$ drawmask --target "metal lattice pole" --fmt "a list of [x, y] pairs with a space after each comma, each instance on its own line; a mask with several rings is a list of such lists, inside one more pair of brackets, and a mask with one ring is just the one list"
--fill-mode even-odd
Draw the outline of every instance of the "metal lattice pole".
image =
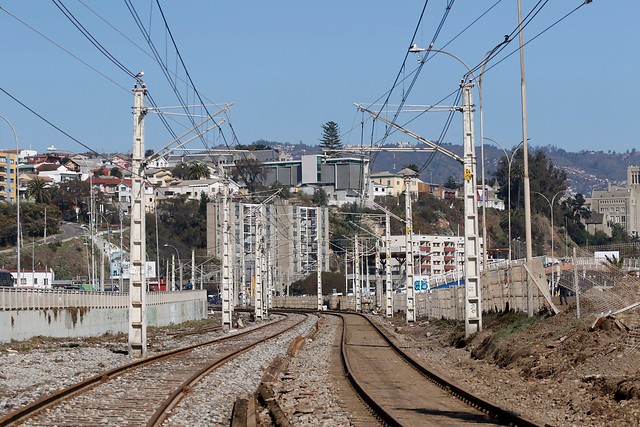
[[222, 207], [223, 213], [222, 236], [222, 326], [224, 331], [229, 331], [232, 327], [233, 308], [231, 300], [232, 298], [232, 288], [230, 268], [231, 268], [229, 236], [230, 232], [229, 217], [229, 202], [227, 192], [228, 186], [226, 180], [222, 190]]
[[255, 284], [254, 282], [255, 290], [255, 308], [254, 306], [256, 320], [263, 320], [264, 316], [263, 307], [263, 276], [262, 271], [263, 267], [262, 265], [264, 237], [263, 235], [264, 229], [263, 225], [262, 206], [258, 212], [256, 220], [256, 242], [257, 242], [255, 250]]
[[146, 92], [146, 86], [140, 82], [141, 86], [135, 85], [133, 90], [134, 94], [133, 122], [132, 179], [131, 233], [130, 240], [130, 278], [129, 301], [129, 329], [128, 346], [129, 354], [135, 357], [145, 357], [147, 353], [147, 337], [145, 261], [146, 241], [145, 231], [144, 164], [144, 117], [146, 113], [144, 106], [144, 96]]
[[390, 246], [391, 242], [390, 221], [390, 215], [386, 213], [385, 235], [386, 257], [386, 265], [385, 263], [386, 271], [386, 317], [393, 317], [393, 287], [392, 283], [391, 258], [391, 251]]
[[464, 225], [465, 247], [465, 315], [465, 337], [482, 330], [481, 288], [480, 283], [480, 257], [477, 208], [475, 186], [476, 178], [476, 163], [473, 133], [474, 127], [473, 123], [472, 82], [463, 82], [462, 86], [463, 92], [463, 104], [462, 108], [463, 122], [464, 154], [463, 158], [464, 174], [464, 208], [465, 214]]
[[360, 266], [359, 241], [357, 233], [355, 236], [355, 244], [354, 265], [354, 269], [355, 279], [354, 283], [355, 307], [356, 312], [362, 312], [362, 305], [361, 298], [362, 294], [361, 290], [360, 273]]
[[409, 187], [410, 181], [410, 176], [405, 176], [404, 180], [405, 188], [405, 221], [406, 225], [405, 244], [405, 252], [406, 256], [405, 260], [406, 282], [406, 319], [407, 323], [412, 323], [416, 321], [415, 302], [414, 277], [413, 244], [412, 213], [411, 196]]

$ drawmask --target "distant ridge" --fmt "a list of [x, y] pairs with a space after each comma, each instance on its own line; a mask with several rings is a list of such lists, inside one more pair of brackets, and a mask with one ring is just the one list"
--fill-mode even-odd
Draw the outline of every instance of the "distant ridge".
[[[627, 167], [631, 165], [640, 165], [640, 153], [635, 149], [622, 153], [598, 151], [594, 150], [583, 150], [579, 152], [569, 152], [554, 146], [547, 146], [543, 147], [531, 146], [529, 151], [542, 150], [553, 163], [566, 172], [571, 190], [589, 197], [594, 189], [606, 189], [608, 181], [615, 185], [625, 185]], [[373, 172], [387, 171], [396, 172], [410, 164], [415, 164], [421, 168], [426, 164], [420, 176], [423, 181], [443, 184], [449, 176], [454, 176], [459, 183], [462, 179], [462, 170], [459, 164], [441, 154], [436, 154], [429, 163], [432, 153], [417, 154], [413, 153], [397, 153], [379, 152], [372, 167]], [[255, 142], [276, 148], [294, 158], [304, 154], [320, 153], [320, 148], [316, 145], [282, 143], [262, 140]], [[494, 145], [486, 144], [484, 148], [486, 161], [486, 179], [489, 183], [498, 163], [505, 155], [503, 151]], [[446, 148], [459, 155], [463, 155], [463, 146], [453, 144], [441, 144]], [[479, 159], [481, 150], [477, 149], [476, 155]], [[386, 144], [392, 148], [398, 144]], [[481, 167], [478, 163], [478, 175]]]

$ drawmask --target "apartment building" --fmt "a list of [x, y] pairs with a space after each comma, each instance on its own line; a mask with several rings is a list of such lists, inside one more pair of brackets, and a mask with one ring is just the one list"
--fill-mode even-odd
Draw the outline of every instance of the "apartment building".
[[[233, 200], [230, 204], [230, 243], [235, 283], [245, 282], [243, 288], [248, 288], [255, 272], [256, 253], [261, 247], [272, 268], [270, 269], [276, 293], [284, 293], [290, 282], [297, 280], [317, 270], [319, 255], [323, 271], [329, 271], [329, 212], [327, 207], [308, 207], [289, 204], [286, 200], [278, 199], [265, 205], [245, 203]], [[220, 258], [222, 254], [222, 203], [219, 199], [207, 205], [207, 254]], [[264, 229], [264, 240], [260, 239], [259, 227]]]
[[5, 151], [0, 151], [0, 200], [6, 200], [4, 201], [14, 202], [17, 200], [18, 188], [18, 184], [16, 180], [16, 168], [18, 157], [15, 151], [7, 150]]

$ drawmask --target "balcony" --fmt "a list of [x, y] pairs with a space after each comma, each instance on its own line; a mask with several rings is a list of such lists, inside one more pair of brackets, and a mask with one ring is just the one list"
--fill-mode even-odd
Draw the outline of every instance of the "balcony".
[[448, 246], [443, 248], [444, 252], [447, 253], [455, 252], [455, 250], [456, 250], [454, 246]]
[[445, 262], [449, 261], [453, 261], [455, 260], [455, 256], [451, 255], [446, 255], [444, 256], [444, 260]]
[[455, 269], [455, 266], [453, 265], [445, 265], [444, 268], [445, 271], [450, 271]]
[[420, 251], [427, 252], [431, 251], [431, 247], [427, 245], [421, 245], [420, 247]]
[[431, 261], [431, 256], [429, 255], [425, 256], [422, 256], [421, 259], [422, 262], [429, 261]]

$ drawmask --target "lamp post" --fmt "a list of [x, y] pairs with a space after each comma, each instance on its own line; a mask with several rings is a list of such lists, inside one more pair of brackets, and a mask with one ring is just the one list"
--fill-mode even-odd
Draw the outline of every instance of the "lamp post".
[[509, 42], [509, 37], [505, 36], [504, 40], [486, 53], [482, 61], [482, 66], [478, 78], [478, 94], [479, 100], [480, 126], [481, 166], [482, 203], [482, 235], [484, 247], [483, 256], [483, 270], [486, 270], [488, 245], [486, 229], [486, 202], [485, 166], [484, 143], [484, 131], [483, 108], [483, 77], [487, 63], [495, 51]]
[[182, 290], [183, 282], [183, 267], [179, 252], [176, 247], [165, 242], [164, 247], [169, 247], [173, 248], [176, 252], [178, 258], [179, 270], [179, 280], [180, 290]]
[[[481, 265], [477, 209], [475, 181], [476, 171], [476, 162], [474, 136], [472, 90], [473, 85], [472, 80], [467, 80], [470, 75], [476, 81], [478, 80], [472, 69], [462, 60], [449, 52], [433, 49], [422, 49], [414, 45], [409, 49], [409, 53], [429, 52], [442, 53], [452, 57], [466, 67], [468, 71], [461, 82], [462, 98], [462, 105], [461, 110], [463, 117], [463, 142], [464, 152], [462, 157], [439, 150], [462, 163], [464, 172], [464, 202], [465, 218], [464, 222], [465, 246], [465, 336], [468, 337], [472, 334], [482, 330]], [[429, 141], [418, 138], [429, 145], [436, 145]]]
[[[95, 268], [94, 239], [94, 226], [93, 228], [94, 218], [93, 213], [95, 209], [94, 206], [93, 183], [93, 173], [90, 166], [85, 159], [79, 158], [73, 160], [81, 161], [83, 162], [88, 174], [90, 190], [89, 199], [89, 213], [91, 246], [91, 269], [90, 280], [92, 289], [95, 289]], [[74, 155], [80, 157], [80, 155], [73, 151], [55, 148], [55, 153], [65, 153]], [[80, 181], [82, 181], [82, 170], [80, 170]]]
[[[560, 194], [564, 194], [565, 190], [558, 191], [549, 201], [549, 198], [540, 192], [532, 191], [532, 193], [537, 194], [541, 196], [546, 200], [549, 205], [550, 209], [550, 218], [551, 222], [550, 226], [551, 236], [551, 255], [552, 263], [554, 263], [554, 222], [553, 207], [556, 197]], [[554, 282], [554, 273], [552, 267], [552, 285]]]
[[508, 243], [509, 247], [508, 252], [508, 266], [509, 268], [512, 260], [512, 253], [511, 246], [512, 248], [511, 233], [511, 169], [514, 158], [517, 151], [522, 145], [522, 141], [512, 150], [511, 156], [509, 156], [505, 148], [499, 143], [496, 140], [486, 137], [483, 138], [494, 143], [500, 147], [503, 151], [508, 164], [508, 207], [507, 205], [508, 213]]
[[[108, 234], [107, 235], [107, 239], [109, 258], [109, 265], [111, 268], [111, 248], [110, 237], [111, 233], [109, 221], [107, 219], [104, 215], [98, 212], [92, 212], [91, 210], [90, 214], [96, 214], [103, 218], [107, 225]], [[101, 273], [100, 280], [100, 290], [104, 292], [104, 250], [101, 250], [101, 262], [100, 269]], [[113, 292], [113, 283], [111, 286]]]
[[16, 194], [15, 198], [16, 204], [16, 213], [17, 235], [16, 239], [17, 257], [17, 265], [16, 282], [16, 286], [20, 286], [21, 255], [20, 252], [20, 236], [21, 232], [20, 227], [20, 214], [19, 191], [19, 171], [18, 164], [19, 146], [17, 134], [15, 129], [10, 121], [4, 116], [0, 114], [0, 117], [8, 124], [12, 131], [14, 136], [16, 146], [15, 163], [15, 182]]

